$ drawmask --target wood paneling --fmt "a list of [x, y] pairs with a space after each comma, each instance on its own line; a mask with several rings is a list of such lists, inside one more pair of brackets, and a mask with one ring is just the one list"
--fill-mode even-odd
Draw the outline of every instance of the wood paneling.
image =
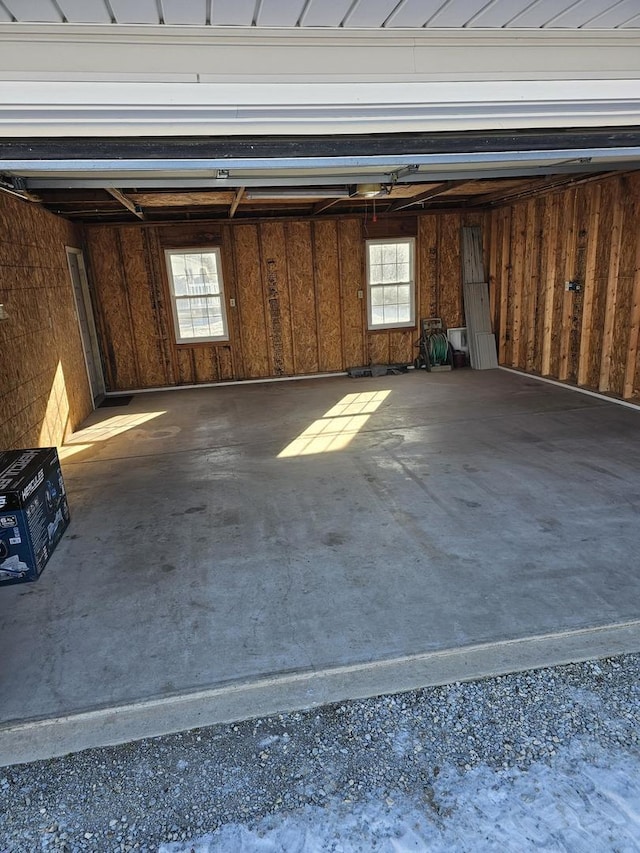
[[359, 292], [365, 293], [364, 247], [360, 232], [360, 224], [357, 219], [341, 220], [339, 227], [339, 250], [343, 355], [345, 367], [358, 366], [366, 363], [364, 348], [364, 332], [367, 323], [366, 314], [366, 300], [359, 297]]
[[133, 339], [138, 343], [135, 348], [137, 376], [137, 383], [141, 388], [162, 384], [165, 380], [164, 360], [158, 324], [158, 314], [154, 304], [154, 296], [146, 259], [145, 232], [135, 228], [120, 228], [119, 235], [121, 260], [128, 298], [128, 309], [131, 319]]
[[268, 339], [271, 357], [270, 372], [271, 376], [288, 376], [296, 374], [293, 355], [292, 325], [288, 275], [288, 256], [283, 222], [263, 223], [259, 229], [260, 236], [263, 286], [265, 290]]
[[[633, 259], [629, 266], [629, 275], [632, 280], [629, 310], [629, 335], [628, 348], [625, 358], [625, 365], [623, 389], [623, 398], [640, 398], [640, 240], [638, 236], [638, 224], [640, 220], [640, 175], [636, 174], [629, 181], [628, 191], [633, 200], [633, 206], [629, 213], [629, 220], [631, 229], [635, 226], [635, 250], [632, 254]], [[628, 235], [624, 242], [630, 239]]]
[[342, 369], [344, 365], [342, 346], [342, 327], [340, 289], [340, 268], [338, 250], [338, 222], [333, 220], [315, 222], [313, 227], [314, 247], [314, 276], [316, 283], [316, 303], [319, 345], [319, 371], [334, 371]]
[[443, 214], [438, 219], [438, 255], [439, 259], [438, 280], [438, 310], [436, 316], [441, 317], [446, 327], [459, 327], [463, 325], [464, 312], [463, 308], [462, 279], [460, 259], [461, 217], [456, 214]]
[[[460, 230], [463, 224], [483, 224], [485, 216], [477, 211], [464, 217], [458, 214], [423, 214], [364, 221], [361, 217], [326, 217], [296, 221], [267, 220], [255, 223], [150, 225], [87, 226], [86, 238], [92, 261], [92, 274], [99, 297], [99, 331], [107, 365], [108, 389], [112, 390], [330, 372], [373, 363], [411, 363], [416, 353], [417, 325], [407, 329], [371, 332], [367, 331], [365, 240], [411, 236], [416, 238], [416, 318], [441, 315], [446, 326], [464, 325], [460, 262]], [[176, 346], [163, 250], [190, 246], [220, 246], [229, 324], [229, 342]], [[483, 234], [486, 247], [493, 239], [488, 230]]]
[[[494, 212], [496, 239], [491, 242], [491, 270], [510, 270], [510, 276], [501, 275], [499, 362], [629, 399], [639, 398], [638, 361], [640, 334], [640, 175], [636, 173], [548, 194], [538, 200], [518, 203]], [[512, 224], [509, 241], [500, 236], [500, 218], [510, 216]], [[568, 281], [578, 282], [579, 291], [565, 289]]]
[[265, 377], [269, 375], [269, 353], [267, 349], [267, 334], [262, 277], [257, 225], [240, 225], [233, 231], [238, 316], [242, 338], [242, 351], [246, 378]]
[[438, 273], [438, 218], [432, 214], [419, 217], [419, 225], [416, 254], [417, 268], [416, 284], [418, 300], [418, 317], [437, 317], [439, 280]]
[[313, 255], [311, 237], [311, 225], [307, 222], [287, 222], [285, 228], [287, 246], [291, 316], [291, 324], [295, 332], [293, 336], [293, 355], [296, 371], [302, 374], [311, 374], [319, 371], [318, 336], [316, 309], [315, 278], [313, 272]]
[[0, 192], [0, 301], [7, 311], [8, 319], [0, 321], [0, 449], [60, 445], [67, 434], [76, 429], [93, 409], [65, 249], [65, 245], [81, 248], [80, 234], [74, 226], [32, 204]]

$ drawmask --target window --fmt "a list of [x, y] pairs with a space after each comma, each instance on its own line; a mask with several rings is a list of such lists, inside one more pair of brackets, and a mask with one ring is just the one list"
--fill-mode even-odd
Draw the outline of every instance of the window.
[[368, 303], [368, 329], [380, 329], [415, 325], [414, 248], [414, 239], [391, 240], [367, 240], [367, 281]]
[[228, 341], [228, 333], [219, 249], [166, 250], [167, 265], [172, 301], [172, 305], [177, 343], [186, 343], [220, 341]]

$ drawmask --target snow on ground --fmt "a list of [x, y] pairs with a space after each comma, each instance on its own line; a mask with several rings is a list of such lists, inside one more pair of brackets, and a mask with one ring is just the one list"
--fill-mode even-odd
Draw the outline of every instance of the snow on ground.
[[433, 785], [426, 788], [420, 800], [401, 795], [378, 798], [371, 795], [362, 802], [349, 802], [348, 794], [329, 802], [327, 807], [309, 806], [289, 814], [277, 814], [263, 819], [255, 825], [226, 824], [214, 833], [186, 842], [163, 844], [159, 853], [310, 853], [370, 851], [449, 853], [496, 851], [507, 853], [534, 850], [579, 853], [627, 853], [640, 850], [640, 758], [621, 751], [604, 750], [587, 740], [577, 738], [565, 747], [560, 747], [549, 763], [537, 762], [526, 768], [492, 769], [485, 765], [462, 771], [452, 766], [442, 768]]

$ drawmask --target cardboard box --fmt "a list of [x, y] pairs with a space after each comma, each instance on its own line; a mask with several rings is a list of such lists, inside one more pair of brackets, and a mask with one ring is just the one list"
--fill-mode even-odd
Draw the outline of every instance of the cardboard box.
[[0, 452], [0, 585], [37, 580], [68, 524], [70, 518], [64, 485], [56, 448], [40, 448]]

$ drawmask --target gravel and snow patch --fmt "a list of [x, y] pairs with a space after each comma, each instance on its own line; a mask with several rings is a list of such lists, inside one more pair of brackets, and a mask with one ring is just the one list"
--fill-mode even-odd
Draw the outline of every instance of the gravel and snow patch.
[[216, 851], [410, 851], [520, 851], [530, 849], [580, 851], [640, 851], [640, 654], [356, 701], [84, 752], [51, 761], [0, 769], [0, 852], [41, 851], [161, 851], [165, 853], [212, 853]]
[[241, 824], [226, 825], [216, 832], [187, 843], [162, 844], [160, 853], [224, 853], [242, 851], [257, 853], [307, 853], [371, 851], [450, 853], [454, 851], [520, 851], [534, 849], [549, 851], [634, 851], [640, 849], [640, 762], [621, 754], [602, 753], [598, 761], [586, 760], [581, 745], [576, 744], [561, 750], [550, 766], [539, 762], [526, 769], [493, 770], [484, 765], [465, 772], [446, 767], [420, 800], [403, 795], [371, 798], [353, 805], [337, 800], [325, 807], [307, 807], [294, 814], [271, 816], [251, 827]]

